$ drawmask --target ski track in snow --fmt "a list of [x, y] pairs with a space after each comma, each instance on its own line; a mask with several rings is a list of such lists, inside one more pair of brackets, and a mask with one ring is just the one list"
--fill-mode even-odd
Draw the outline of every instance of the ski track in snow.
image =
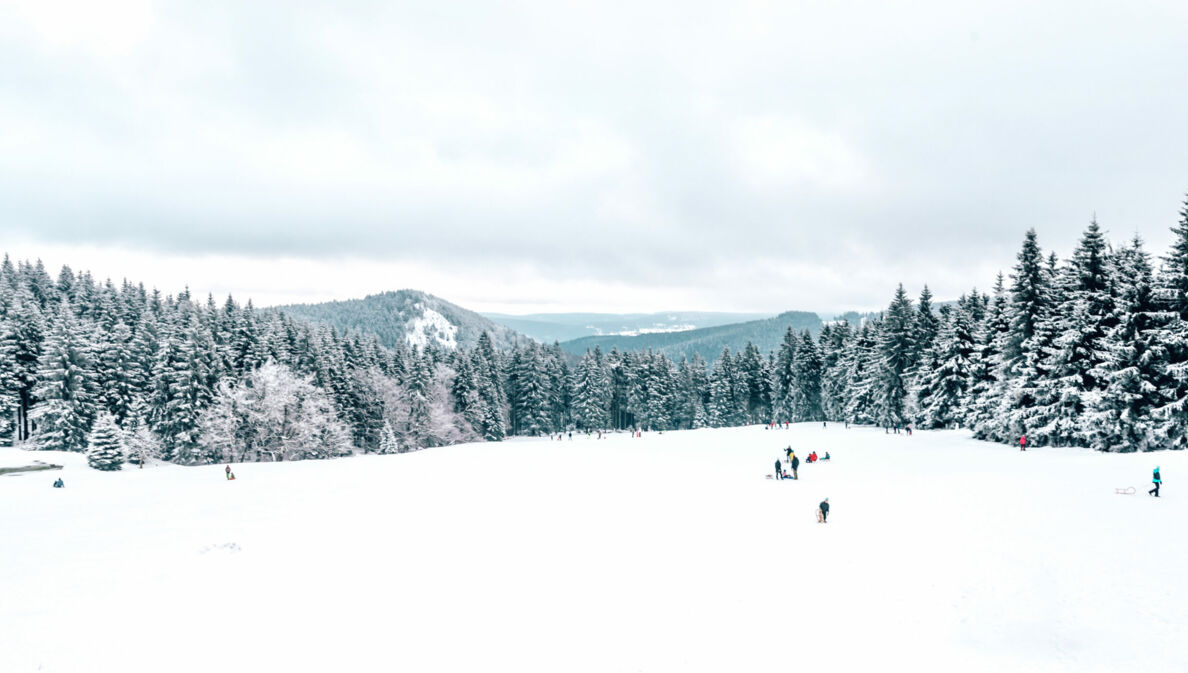
[[[0, 635], [0, 672], [335, 671], [1067, 671], [1188, 670], [1188, 540], [1180, 533], [1188, 510], [1188, 456], [1181, 452], [1119, 455], [1069, 449], [1018, 449], [974, 441], [957, 430], [886, 436], [881, 430], [806, 424], [775, 432], [756, 427], [556, 441], [543, 439], [454, 446], [409, 454], [294, 463], [236, 465], [236, 481], [225, 481], [222, 467], [159, 466], [104, 474], [87, 468], [83, 456], [0, 449], [0, 465], [36, 459], [67, 465], [63, 470], [0, 476]], [[803, 457], [812, 449], [833, 453], [832, 462], [801, 466], [796, 483], [764, 479], [788, 443]], [[1162, 499], [1145, 496], [1151, 470], [1158, 463], [1167, 482]], [[828, 525], [815, 523], [816, 504], [826, 496], [833, 507]], [[1114, 488], [1134, 485], [1138, 495], [1114, 495]], [[66, 489], [49, 487], [61, 475]]]

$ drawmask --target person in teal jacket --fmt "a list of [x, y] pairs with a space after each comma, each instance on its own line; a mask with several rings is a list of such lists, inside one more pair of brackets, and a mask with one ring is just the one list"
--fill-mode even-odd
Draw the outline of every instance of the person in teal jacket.
[[1158, 466], [1154, 469], [1153, 476], [1153, 480], [1154, 488], [1147, 492], [1155, 496], [1155, 497], [1159, 497], [1159, 492], [1161, 484], [1160, 468]]

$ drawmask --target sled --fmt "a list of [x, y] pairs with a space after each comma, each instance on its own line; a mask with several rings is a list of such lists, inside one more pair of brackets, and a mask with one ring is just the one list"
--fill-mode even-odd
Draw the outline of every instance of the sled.
[[766, 474], [766, 479], [774, 479], [774, 475], [770, 474]]
[[1132, 495], [1136, 493], [1136, 488], [1132, 486], [1133, 487], [1121, 488], [1115, 488], [1115, 494], [1121, 494]]

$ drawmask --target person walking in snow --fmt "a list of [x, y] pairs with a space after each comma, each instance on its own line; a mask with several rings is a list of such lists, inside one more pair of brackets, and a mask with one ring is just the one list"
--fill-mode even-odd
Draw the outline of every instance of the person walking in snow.
[[1159, 493], [1161, 482], [1160, 468], [1158, 466], [1154, 469], [1153, 476], [1153, 480], [1154, 488], [1147, 492], [1155, 497], [1159, 497]]
[[1026, 436], [1022, 435], [1020, 438], [1019, 442], [1020, 448], [1021, 451], [1025, 451], [1026, 443]]
[[790, 452], [790, 463], [792, 471], [792, 478], [795, 480], [799, 478], [797, 472], [800, 461], [794, 452]]
[[781, 462], [778, 458], [775, 462], [775, 479], [782, 479], [782, 466]]
[[825, 498], [819, 505], [818, 514], [818, 522], [823, 523], [827, 523], [827, 517], [829, 510], [829, 499]]

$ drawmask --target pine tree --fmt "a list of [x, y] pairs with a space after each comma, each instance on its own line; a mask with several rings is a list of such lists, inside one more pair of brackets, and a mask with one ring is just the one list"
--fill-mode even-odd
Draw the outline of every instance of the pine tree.
[[879, 349], [881, 356], [881, 365], [875, 390], [875, 402], [878, 421], [885, 426], [896, 427], [905, 424], [905, 403], [907, 399], [909, 382], [908, 378], [912, 363], [912, 354], [915, 347], [915, 324], [911, 303], [901, 283], [882, 322], [880, 333]]
[[574, 390], [572, 395], [574, 420], [579, 428], [587, 430], [605, 430], [609, 425], [610, 382], [603, 368], [593, 352], [588, 350], [579, 362], [574, 379]]
[[793, 360], [792, 419], [799, 422], [824, 420], [821, 398], [821, 386], [822, 364], [818, 349], [809, 332], [805, 330], [802, 335]]
[[1172, 448], [1182, 449], [1188, 446], [1188, 198], [1186, 198], [1177, 224], [1172, 229], [1174, 236], [1171, 252], [1164, 258], [1156, 283], [1154, 300], [1156, 308], [1163, 312], [1156, 340], [1166, 351], [1165, 379], [1161, 384], [1159, 394], [1164, 403], [1156, 411], [1160, 419], [1158, 433], [1162, 444]]
[[36, 438], [39, 449], [83, 452], [87, 444], [87, 437], [96, 413], [95, 394], [95, 376], [86, 337], [74, 317], [69, 304], [64, 301], [48, 337], [38, 376], [40, 382], [32, 392], [38, 402], [29, 415], [37, 424]]
[[394, 431], [390, 423], [385, 419], [383, 426], [379, 448], [379, 453], [383, 455], [388, 455], [395, 454], [400, 452], [400, 447]]
[[1082, 238], [1062, 278], [1063, 300], [1057, 310], [1048, 317], [1055, 339], [1042, 363], [1046, 375], [1037, 387], [1037, 402], [1032, 419], [1034, 426], [1028, 434], [1040, 445], [1047, 443], [1059, 446], [1086, 445], [1094, 431], [1086, 422], [1084, 411], [1107, 386], [1106, 365], [1109, 355], [1105, 337], [1118, 324], [1111, 264], [1107, 245], [1096, 221], [1092, 221]]
[[733, 358], [727, 346], [716, 362], [709, 379], [710, 399], [708, 412], [709, 422], [712, 427], [725, 427], [741, 425], [744, 413], [738, 393], [737, 375]]
[[1147, 253], [1143, 250], [1141, 240], [1136, 236], [1131, 245], [1119, 251], [1115, 257], [1120, 322], [1106, 335], [1107, 358], [1102, 364], [1105, 377], [1105, 390], [1091, 399], [1085, 417], [1091, 446], [1104, 451], [1146, 451], [1163, 447], [1158, 420], [1152, 411], [1165, 405], [1167, 352], [1158, 336], [1166, 315], [1157, 312], [1154, 301], [1153, 274]]
[[971, 320], [969, 313], [960, 305], [950, 310], [945, 311], [936, 340], [929, 350], [935, 363], [932, 369], [921, 372], [921, 386], [929, 391], [929, 395], [918, 403], [917, 424], [922, 428], [948, 428], [961, 422], [961, 412], [968, 389], [975, 346], [970, 324]]
[[123, 432], [117, 425], [114, 417], [110, 413], [104, 412], [98, 416], [90, 433], [88, 442], [87, 457], [89, 466], [95, 469], [106, 471], [120, 470], [125, 459], [126, 451], [126, 443]]

